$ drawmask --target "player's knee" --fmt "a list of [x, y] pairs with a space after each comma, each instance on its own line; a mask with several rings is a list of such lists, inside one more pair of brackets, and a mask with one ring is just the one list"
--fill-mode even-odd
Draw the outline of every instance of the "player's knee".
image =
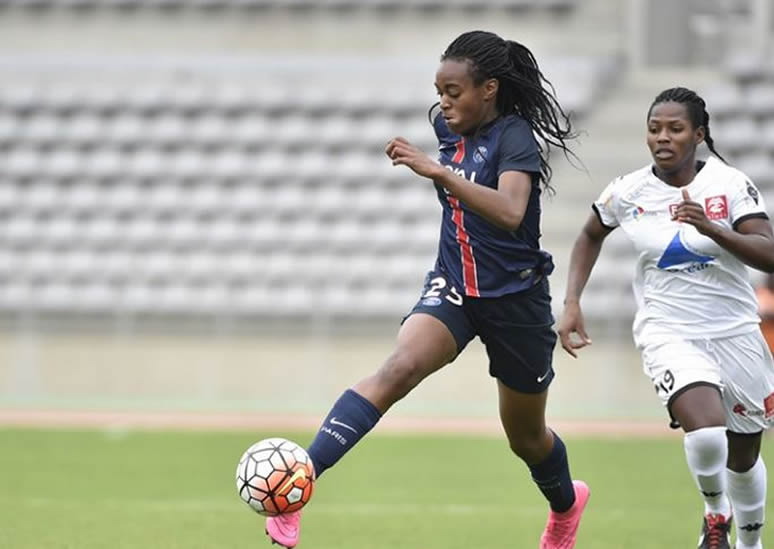
[[388, 388], [394, 393], [403, 396], [419, 383], [424, 376], [424, 371], [423, 366], [420, 360], [412, 354], [401, 351], [395, 351], [385, 362], [379, 372], [379, 380], [383, 387]]
[[727, 431], [728, 447], [728, 458], [727, 467], [731, 470], [737, 473], [743, 473], [749, 471], [755, 464], [758, 459], [760, 452], [762, 433], [760, 432], [750, 434]]
[[721, 426], [707, 427], [688, 432], [684, 436], [684, 447], [687, 461], [694, 472], [701, 474], [713, 474], [720, 467], [724, 467], [728, 457], [728, 449], [726, 435], [726, 428]]
[[751, 449], [748, 451], [736, 451], [732, 453], [729, 453], [727, 467], [731, 470], [738, 473], [743, 473], [749, 471], [755, 464], [758, 458], [757, 453]]
[[547, 442], [545, 436], [545, 429], [540, 430], [531, 430], [523, 431], [509, 438], [510, 450], [527, 463], [534, 463], [541, 460], [545, 456]]

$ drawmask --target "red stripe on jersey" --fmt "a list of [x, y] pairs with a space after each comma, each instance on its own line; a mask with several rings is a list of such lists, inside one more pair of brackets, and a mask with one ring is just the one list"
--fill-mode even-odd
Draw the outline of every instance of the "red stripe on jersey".
[[473, 297], [480, 297], [477, 276], [477, 272], [475, 260], [469, 236], [464, 226], [464, 213], [457, 198], [447, 196], [448, 201], [452, 207], [453, 211], [452, 219], [457, 228], [456, 233], [456, 238], [461, 250], [461, 258], [463, 273], [463, 279], [465, 295]]
[[464, 160], [465, 154], [465, 141], [462, 137], [456, 144], [456, 151], [452, 159], [452, 162], [460, 164]]

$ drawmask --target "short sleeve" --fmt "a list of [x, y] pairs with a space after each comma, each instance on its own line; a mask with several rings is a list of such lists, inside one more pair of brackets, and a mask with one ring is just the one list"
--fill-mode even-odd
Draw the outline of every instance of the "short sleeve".
[[617, 197], [616, 192], [617, 188], [616, 184], [620, 179], [619, 177], [607, 185], [598, 198], [592, 205], [592, 207], [602, 225], [608, 228], [615, 228], [619, 226], [618, 217], [616, 213], [617, 207]]
[[443, 117], [440, 110], [434, 111], [431, 110], [430, 116], [435, 133], [440, 146], [447, 146], [455, 143], [459, 140], [459, 136], [450, 131]]
[[746, 177], [742, 175], [738, 180], [734, 182], [734, 190], [729, 202], [730, 219], [734, 228], [747, 219], [754, 218], [769, 219], [766, 209], [763, 198], [755, 185]]
[[519, 171], [539, 174], [541, 170], [541, 160], [536, 141], [531, 129], [524, 119], [515, 118], [506, 125], [500, 138], [497, 176], [506, 171]]

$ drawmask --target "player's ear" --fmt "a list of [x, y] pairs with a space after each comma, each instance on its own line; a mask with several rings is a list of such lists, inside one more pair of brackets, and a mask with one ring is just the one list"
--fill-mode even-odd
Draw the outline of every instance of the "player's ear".
[[704, 126], [700, 126], [696, 129], [695, 134], [695, 144], [698, 145], [705, 141], [706, 131]]
[[484, 82], [484, 97], [483, 97], [485, 101], [491, 101], [496, 99], [499, 88], [499, 80], [494, 78], [490, 78]]

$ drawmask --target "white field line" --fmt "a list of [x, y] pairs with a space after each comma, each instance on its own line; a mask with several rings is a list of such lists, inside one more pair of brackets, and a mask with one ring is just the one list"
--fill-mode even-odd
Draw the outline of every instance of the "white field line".
[[[406, 515], [415, 516], [420, 513], [447, 516], [510, 515], [544, 517], [547, 509], [542, 505], [508, 505], [456, 503], [434, 504], [404, 503], [350, 503], [346, 504], [326, 503], [310, 504], [307, 510], [316, 514], [373, 516]], [[230, 503], [220, 500], [193, 499], [155, 500], [132, 499], [64, 500], [44, 497], [0, 498], [0, 506], [19, 506], [34, 509], [57, 509], [84, 510], [93, 509], [95, 505], [103, 509], [126, 512], [131, 509], [141, 512], [188, 512], [229, 513], [249, 511], [249, 507], [241, 503], [235, 495], [235, 503]], [[617, 515], [624, 516], [624, 511], [609, 511], [605, 513], [610, 517]]]
[[[158, 412], [28, 409], [0, 409], [0, 427], [91, 428], [115, 430], [132, 429], [251, 430], [285, 431], [292, 430], [316, 430], [323, 416], [280, 414], [221, 412], [210, 413], [200, 412]], [[502, 427], [496, 418], [417, 417], [393, 416], [388, 415], [377, 425], [376, 432], [403, 433], [433, 433], [476, 434], [488, 436], [503, 436]], [[608, 420], [549, 420], [549, 425], [562, 435], [595, 436], [612, 438], [631, 437], [658, 437], [679, 436], [678, 432], [668, 428], [666, 421]]]

